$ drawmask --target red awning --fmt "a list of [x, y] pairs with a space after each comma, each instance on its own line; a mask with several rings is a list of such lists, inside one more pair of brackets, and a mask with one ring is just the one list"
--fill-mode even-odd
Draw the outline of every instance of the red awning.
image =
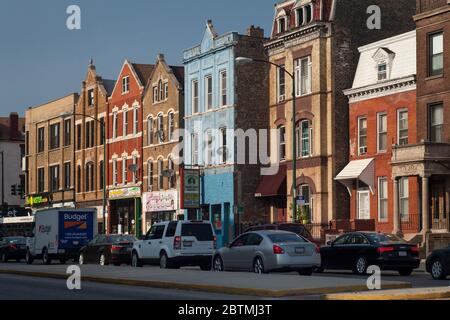
[[286, 183], [287, 169], [286, 165], [280, 165], [277, 175], [263, 176], [261, 181], [255, 193], [255, 197], [266, 197], [283, 196], [287, 195]]

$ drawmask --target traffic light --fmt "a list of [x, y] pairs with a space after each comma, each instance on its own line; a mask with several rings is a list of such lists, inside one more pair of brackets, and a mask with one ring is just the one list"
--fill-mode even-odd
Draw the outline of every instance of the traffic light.
[[17, 185], [12, 185], [11, 188], [11, 195], [16, 196], [17, 194]]
[[18, 185], [17, 188], [17, 195], [22, 197], [23, 199], [24, 195], [24, 187], [22, 185]]

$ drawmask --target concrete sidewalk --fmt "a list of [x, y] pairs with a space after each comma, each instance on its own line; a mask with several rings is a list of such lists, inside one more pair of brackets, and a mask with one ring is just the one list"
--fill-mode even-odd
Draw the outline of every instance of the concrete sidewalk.
[[343, 294], [328, 294], [324, 296], [324, 300], [356, 300], [360, 301], [367, 300], [433, 300], [450, 298], [450, 287], [441, 287], [439, 288], [420, 288], [412, 289], [390, 290], [384, 290], [365, 292], [359, 292]]
[[[252, 273], [224, 272], [220, 273], [191, 270], [162, 270], [156, 267], [137, 268], [123, 267], [102, 267], [94, 265], [86, 265], [81, 267], [83, 281], [87, 281], [114, 284], [159, 288], [188, 290], [263, 297], [281, 297], [307, 295], [318, 295], [332, 293], [363, 291], [367, 290], [366, 278], [354, 279], [332, 277], [288, 275], [270, 274], [259, 275]], [[66, 272], [68, 266], [56, 265], [46, 266], [42, 265], [0, 264], [0, 273], [49, 278], [68, 279]], [[388, 289], [411, 288], [411, 284], [406, 282], [386, 281], [382, 285]]]

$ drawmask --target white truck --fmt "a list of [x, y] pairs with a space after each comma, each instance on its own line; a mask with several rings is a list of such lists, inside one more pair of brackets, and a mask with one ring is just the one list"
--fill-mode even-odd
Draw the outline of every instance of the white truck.
[[80, 249], [95, 237], [97, 233], [97, 214], [96, 209], [49, 209], [36, 212], [35, 217], [35, 226], [32, 234], [27, 237], [26, 247], [26, 260], [27, 264], [32, 264], [35, 259], [41, 258], [44, 264], [51, 264], [51, 260], [59, 260], [63, 265], [67, 260], [72, 259], [77, 260]]

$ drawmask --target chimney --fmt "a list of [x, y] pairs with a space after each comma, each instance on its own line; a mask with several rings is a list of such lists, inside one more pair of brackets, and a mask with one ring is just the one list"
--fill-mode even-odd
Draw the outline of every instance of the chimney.
[[262, 38], [264, 38], [264, 28], [263, 30], [260, 26], [256, 27], [253, 25], [251, 25], [247, 30], [247, 35], [251, 37]]
[[164, 54], [160, 53], [157, 55], [158, 62], [159, 61], [164, 61], [165, 59], [165, 58]]
[[10, 140], [15, 140], [18, 138], [19, 126], [19, 118], [18, 113], [14, 112], [12, 113], [10, 113], [9, 120], [9, 134]]

